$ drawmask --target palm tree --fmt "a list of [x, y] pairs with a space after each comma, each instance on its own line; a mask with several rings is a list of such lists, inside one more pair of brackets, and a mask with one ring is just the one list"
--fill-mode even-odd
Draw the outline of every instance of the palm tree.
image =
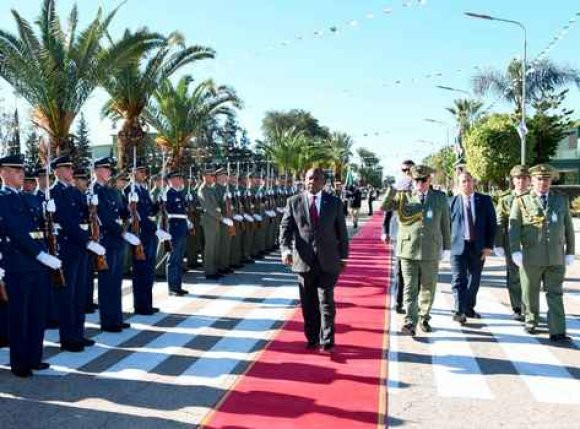
[[303, 131], [298, 131], [295, 127], [287, 128], [289, 129], [276, 127], [268, 135], [267, 139], [257, 143], [257, 149], [265, 154], [266, 158], [271, 158], [281, 171], [286, 175], [289, 171], [296, 175], [298, 166], [298, 155], [304, 147], [306, 139]]
[[58, 151], [71, 148], [70, 127], [83, 105], [105, 75], [129, 60], [137, 53], [147, 49], [152, 42], [149, 33], [139, 32], [118, 42], [111, 41], [110, 46], [104, 48], [100, 42], [107, 34], [108, 28], [118, 8], [104, 17], [101, 8], [87, 28], [82, 31], [78, 30], [78, 15], [77, 6], [73, 7], [68, 17], [67, 27], [64, 31], [56, 12], [55, 0], [44, 0], [41, 13], [35, 24], [39, 30], [36, 34], [31, 24], [20, 16], [17, 11], [12, 10], [18, 31], [17, 36], [0, 29], [0, 56], [1, 60], [0, 75], [33, 107], [33, 122], [48, 134], [52, 147]]
[[342, 182], [343, 170], [349, 162], [352, 155], [353, 155], [352, 150], [353, 143], [352, 139], [348, 134], [339, 132], [333, 132], [330, 139], [328, 140], [327, 155], [331, 165], [332, 165], [334, 170], [336, 179]]
[[456, 99], [453, 106], [445, 109], [452, 114], [455, 118], [458, 128], [462, 134], [469, 130], [474, 123], [481, 117], [482, 112], [481, 110], [484, 104], [484, 103], [478, 100], [468, 99]]
[[[526, 74], [526, 105], [541, 99], [546, 95], [554, 91], [572, 84], [580, 87], [580, 72], [575, 69], [556, 65], [548, 60], [542, 60], [533, 64]], [[473, 87], [475, 92], [480, 95], [491, 93], [515, 106], [516, 115], [521, 116], [522, 74], [521, 61], [514, 59], [509, 63], [506, 73], [494, 70], [479, 73], [473, 79]]]
[[[151, 56], [147, 51], [136, 61], [129, 62], [123, 67], [108, 75], [103, 85], [110, 97], [102, 109], [102, 113], [115, 121], [120, 120], [124, 121], [118, 134], [118, 166], [121, 170], [127, 162], [126, 154], [130, 154], [133, 146], [140, 146], [145, 137], [144, 122], [141, 115], [152, 95], [162, 82], [180, 68], [195, 61], [214, 57], [214, 51], [210, 48], [198, 46], [183, 47], [183, 37], [177, 33], [173, 33], [166, 37], [155, 35], [155, 39], [160, 43]], [[134, 37], [130, 32], [126, 31], [123, 39]]]
[[155, 140], [163, 149], [170, 151], [169, 163], [173, 169], [181, 168], [184, 151], [190, 144], [202, 131], [204, 125], [214, 117], [234, 115], [234, 108], [240, 108], [242, 104], [232, 88], [224, 86], [218, 86], [211, 80], [205, 80], [189, 91], [190, 85], [193, 81], [192, 76], [183, 76], [174, 88], [169, 79], [165, 79], [154, 93], [152, 99], [143, 111], [143, 117], [148, 124], [155, 128], [158, 134]]

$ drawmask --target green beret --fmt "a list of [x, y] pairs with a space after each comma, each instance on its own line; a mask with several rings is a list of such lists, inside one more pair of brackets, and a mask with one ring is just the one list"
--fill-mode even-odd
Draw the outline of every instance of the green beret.
[[411, 167], [411, 173], [412, 179], [416, 180], [419, 179], [426, 179], [430, 177], [434, 172], [434, 170], [430, 167], [426, 165], [416, 165]]
[[556, 171], [551, 165], [547, 164], [539, 164], [534, 166], [529, 169], [529, 172], [532, 177], [554, 178], [556, 174]]
[[515, 165], [510, 171], [510, 177], [521, 177], [523, 176], [528, 177], [530, 176], [530, 172], [527, 167], [528, 166], [522, 165]]

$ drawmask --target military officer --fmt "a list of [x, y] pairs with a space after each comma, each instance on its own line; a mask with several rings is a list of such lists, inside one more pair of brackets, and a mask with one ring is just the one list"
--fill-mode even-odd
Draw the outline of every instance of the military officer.
[[406, 307], [405, 322], [401, 333], [414, 336], [416, 332], [416, 326], [420, 318], [423, 332], [430, 332], [432, 329], [429, 323], [431, 310], [436, 288], [440, 260], [450, 258], [450, 213], [447, 199], [443, 193], [430, 189], [432, 169], [425, 165], [416, 165], [410, 170], [415, 191], [401, 191], [391, 188], [388, 192], [383, 203], [383, 210], [397, 210], [399, 227], [397, 246], [397, 255], [401, 261], [401, 267], [404, 283], [404, 303]]
[[90, 240], [88, 222], [88, 208], [86, 197], [73, 184], [74, 180], [71, 160], [69, 156], [62, 156], [54, 159], [51, 164], [56, 179], [51, 188], [50, 193], [56, 205], [55, 220], [58, 231], [59, 254], [63, 262], [63, 268], [66, 287], [55, 288], [53, 292], [58, 316], [61, 350], [73, 352], [80, 352], [87, 346], [94, 346], [94, 341], [86, 338], [84, 329], [87, 288], [86, 278], [88, 255], [87, 251], [101, 256], [105, 254], [105, 248], [97, 242]]
[[255, 222], [255, 228], [252, 252], [254, 259], [262, 259], [265, 254], [265, 246], [266, 224], [264, 220], [264, 209], [263, 198], [260, 176], [251, 178], [251, 196], [252, 211]]
[[145, 258], [142, 260], [136, 257], [135, 252], [131, 252], [132, 266], [133, 301], [135, 314], [146, 315], [152, 315], [160, 310], [153, 306], [153, 288], [155, 280], [155, 260], [158, 242], [172, 239], [168, 232], [157, 227], [155, 215], [159, 209], [159, 205], [154, 203], [147, 187], [147, 167], [141, 164], [135, 167], [133, 182], [125, 187], [124, 192], [127, 202], [135, 204], [139, 222], [139, 237], [141, 241]]
[[237, 269], [242, 267], [242, 255], [243, 253], [242, 248], [243, 244], [242, 239], [244, 226], [243, 211], [241, 207], [241, 195], [238, 188], [238, 180], [237, 176], [232, 174], [228, 178], [228, 189], [227, 191], [231, 198], [232, 218], [235, 224], [235, 228], [236, 234], [232, 237], [232, 241], [230, 253], [230, 264], [231, 268]]
[[126, 242], [135, 247], [141, 243], [140, 239], [132, 233], [124, 231], [123, 225], [128, 216], [127, 206], [121, 193], [109, 185], [113, 166], [116, 161], [111, 157], [104, 157], [94, 161], [94, 170], [95, 182], [93, 186], [93, 194], [91, 204], [97, 205], [97, 211], [102, 229], [102, 237], [101, 244], [106, 248], [106, 259], [109, 270], [98, 272], [98, 289], [100, 320], [101, 330], [109, 332], [119, 332], [131, 326], [123, 321], [122, 299], [123, 259], [125, 255]]
[[509, 223], [509, 236], [513, 262], [520, 267], [520, 272], [523, 300], [525, 311], [525, 330], [531, 334], [535, 334], [539, 319], [539, 304], [540, 286], [543, 278], [548, 306], [548, 326], [551, 340], [557, 342], [572, 342], [571, 338], [566, 335], [566, 328], [562, 287], [565, 275], [565, 266], [573, 264], [575, 257], [574, 231], [567, 197], [549, 189], [555, 173], [554, 168], [547, 164], [539, 164], [529, 169], [532, 180], [532, 190], [527, 194], [516, 197], [511, 209]]
[[520, 321], [524, 321], [524, 315], [522, 311], [522, 294], [520, 281], [519, 268], [514, 264], [511, 256], [508, 231], [511, 208], [515, 199], [529, 192], [530, 178], [527, 166], [523, 165], [516, 165], [510, 170], [510, 175], [513, 186], [513, 190], [499, 199], [496, 210], [498, 227], [496, 235], [494, 252], [501, 257], [505, 257], [506, 265], [506, 275], [509, 297], [514, 319]]
[[187, 199], [183, 191], [184, 187], [183, 177], [179, 170], [167, 173], [166, 178], [169, 184], [169, 188], [162, 198], [164, 198], [169, 224], [169, 233], [171, 236], [172, 249], [168, 257], [166, 267], [168, 285], [170, 295], [177, 296], [183, 296], [189, 294], [186, 290], [182, 288], [183, 264], [183, 259], [185, 255], [185, 251], [186, 241], [190, 225], [188, 220], [187, 211]]
[[197, 195], [197, 185], [194, 177], [190, 174], [187, 195], [186, 195], [188, 207], [188, 217], [193, 226], [188, 235], [186, 243], [186, 251], [187, 267], [193, 269], [197, 268], [201, 265], [198, 260], [202, 248], [203, 234], [200, 223], [200, 211], [201, 209]]
[[234, 227], [233, 220], [227, 216], [227, 204], [231, 204], [231, 195], [228, 190], [227, 185], [228, 180], [226, 168], [220, 167], [215, 172], [214, 190], [216, 194], [218, 205], [222, 218], [219, 225], [217, 257], [218, 273], [224, 275], [234, 272], [230, 267], [230, 256], [232, 241], [232, 237], [229, 232], [230, 228]]
[[255, 228], [255, 222], [251, 207], [251, 191], [249, 188], [249, 178], [246, 176], [242, 176], [238, 178], [239, 185], [239, 193], [241, 214], [244, 219], [244, 229], [242, 237], [242, 262], [250, 264], [255, 262], [254, 261], [252, 253]]
[[202, 215], [201, 220], [204, 236], [204, 254], [203, 258], [205, 275], [207, 280], [215, 280], [221, 277], [218, 272], [218, 245], [220, 238], [220, 225], [223, 218], [217, 194], [214, 188], [215, 175], [214, 177], [215, 170], [211, 168], [206, 168], [203, 177], [203, 182], [198, 191], [198, 196], [202, 209]]
[[[23, 158], [17, 154], [0, 158], [0, 175], [5, 186], [0, 197], [0, 234], [6, 247], [4, 255], [5, 282], [9, 299], [8, 310], [11, 372], [18, 377], [27, 377], [32, 375], [32, 370], [40, 370], [48, 368], [50, 364], [42, 362], [42, 350], [47, 308], [46, 304], [50, 282], [50, 269], [55, 270], [61, 269], [62, 264], [60, 259], [48, 253], [44, 229], [43, 207], [38, 199], [21, 192], [24, 177], [23, 168]], [[48, 212], [54, 213], [55, 209], [54, 201], [50, 201], [45, 205]]]

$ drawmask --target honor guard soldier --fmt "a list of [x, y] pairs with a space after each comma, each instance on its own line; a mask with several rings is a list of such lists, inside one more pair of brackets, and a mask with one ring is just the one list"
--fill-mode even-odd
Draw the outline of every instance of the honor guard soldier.
[[24, 170], [24, 181], [23, 185], [22, 192], [28, 194], [35, 194], [37, 187], [37, 180], [38, 176], [37, 172], [33, 166], [27, 166]]
[[215, 191], [222, 218], [219, 227], [219, 234], [218, 232], [219, 241], [217, 249], [217, 259], [218, 273], [224, 275], [232, 273], [233, 271], [230, 267], [230, 256], [232, 240], [232, 236], [230, 234], [230, 228], [234, 227], [233, 220], [227, 217], [226, 202], [227, 204], [226, 198], [230, 198], [231, 202], [231, 196], [228, 197], [227, 180], [227, 170], [221, 166], [215, 172], [214, 193]]
[[[160, 309], [153, 307], [153, 288], [155, 280], [155, 260], [158, 241], [171, 240], [171, 235], [157, 227], [155, 216], [159, 208], [159, 204], [154, 204], [147, 186], [147, 167], [143, 165], [136, 165], [133, 172], [132, 182], [124, 188], [124, 194], [130, 205], [135, 204], [136, 213], [131, 210], [131, 217], [136, 214], [139, 227], [139, 235], [142, 245], [144, 258], [139, 257], [138, 252], [132, 252], [132, 276], [134, 313], [142, 315], [152, 315]], [[130, 224], [135, 220], [131, 218]]]
[[124, 219], [128, 219], [128, 212], [122, 194], [108, 184], [115, 161], [112, 157], [103, 157], [94, 162], [95, 183], [93, 185], [93, 194], [91, 204], [96, 205], [98, 216], [101, 226], [102, 237], [101, 244], [106, 248], [106, 261], [109, 269], [98, 272], [98, 289], [100, 320], [101, 330], [108, 332], [119, 332], [131, 326], [123, 321], [122, 299], [123, 259], [125, 255], [126, 242], [133, 246], [137, 246], [141, 243], [139, 238], [133, 234], [124, 230]]
[[83, 351], [85, 346], [94, 346], [94, 341], [86, 338], [84, 329], [87, 288], [86, 276], [89, 252], [103, 256], [106, 248], [89, 238], [88, 209], [86, 198], [73, 184], [73, 177], [72, 162], [69, 156], [62, 156], [55, 159], [50, 163], [56, 179], [51, 188], [50, 194], [56, 204], [55, 221], [58, 232], [59, 254], [63, 262], [63, 268], [66, 287], [55, 288], [53, 292], [59, 322], [60, 346], [61, 350], [73, 352]]
[[187, 203], [184, 191], [183, 175], [178, 171], [168, 172], [166, 176], [169, 186], [168, 190], [164, 196], [168, 220], [171, 239], [172, 249], [168, 257], [166, 270], [170, 295], [177, 296], [181, 296], [189, 294], [186, 290], [182, 288], [183, 264], [183, 259], [185, 255], [185, 248], [189, 227], [189, 223], [187, 215]]
[[230, 264], [231, 268], [236, 269], [242, 268], [242, 255], [243, 253], [242, 248], [243, 244], [242, 239], [244, 227], [244, 219], [242, 215], [243, 211], [241, 203], [240, 194], [238, 187], [238, 179], [236, 174], [231, 174], [228, 178], [228, 187], [227, 191], [230, 196], [231, 200], [232, 219], [235, 224], [234, 228], [236, 233], [232, 238], [232, 241], [230, 253]]
[[186, 254], [187, 268], [196, 269], [200, 267], [199, 258], [202, 251], [202, 238], [203, 234], [200, 223], [200, 205], [197, 196], [197, 186], [193, 171], [193, 165], [190, 169], [190, 174], [188, 179], [186, 196], [188, 209], [188, 217], [193, 226], [189, 231], [186, 242]]
[[[5, 250], [3, 261], [6, 270], [4, 280], [9, 299], [8, 308], [8, 333], [10, 344], [10, 363], [12, 374], [21, 377], [32, 376], [32, 370], [42, 370], [50, 366], [42, 361], [42, 350], [47, 308], [46, 304], [50, 285], [50, 270], [60, 270], [62, 265], [60, 259], [48, 253], [42, 205], [37, 198], [21, 192], [24, 177], [23, 168], [23, 158], [17, 154], [0, 158], [0, 173], [4, 186], [0, 199], [0, 233]], [[44, 208], [52, 213], [55, 211], [54, 201], [49, 201]]]
[[215, 175], [215, 171], [212, 167], [204, 169], [203, 182], [198, 191], [198, 196], [202, 209], [201, 223], [204, 234], [204, 249], [203, 262], [206, 279], [211, 280], [216, 280], [221, 277], [218, 272], [218, 245], [220, 237], [220, 227], [222, 219], [222, 215], [217, 193], [214, 187]]
[[244, 219], [244, 232], [242, 236], [242, 262], [250, 264], [255, 262], [252, 256], [253, 243], [255, 228], [255, 224], [251, 208], [251, 192], [249, 188], [249, 173], [248, 176], [240, 176], [238, 180], [240, 184], [239, 189], [239, 195], [241, 206], [242, 216]]
[[498, 226], [496, 236], [494, 253], [501, 257], [505, 257], [506, 265], [506, 275], [508, 292], [514, 320], [524, 321], [524, 312], [522, 312], [522, 294], [519, 271], [519, 267], [513, 263], [510, 249], [508, 229], [509, 229], [509, 218], [512, 205], [516, 198], [529, 193], [530, 177], [527, 166], [523, 165], [516, 165], [510, 170], [510, 175], [513, 186], [513, 190], [501, 197], [498, 202], [496, 210]]
[[572, 342], [571, 338], [566, 335], [566, 326], [563, 302], [563, 284], [566, 266], [573, 264], [575, 257], [575, 242], [574, 231], [567, 197], [549, 189], [555, 174], [554, 168], [547, 164], [539, 164], [529, 169], [532, 180], [532, 189], [528, 194], [517, 196], [511, 208], [509, 236], [513, 262], [520, 267], [521, 286], [525, 311], [525, 330], [531, 334], [535, 334], [539, 319], [539, 299], [541, 282], [544, 282], [548, 307], [548, 326], [551, 340], [558, 342]]
[[[8, 335], [8, 297], [4, 281], [5, 271], [2, 257], [3, 253], [0, 253], [0, 349], [9, 346]], [[3, 245], [4, 241], [0, 235], [0, 249], [4, 250]], [[0, 200], [3, 192], [0, 188]], [[1, 234], [1, 228], [0, 231]]]
[[431, 310], [436, 289], [440, 260], [450, 258], [450, 212], [446, 196], [441, 192], [430, 189], [432, 169], [425, 165], [412, 166], [411, 175], [414, 185], [414, 191], [400, 191], [390, 188], [383, 204], [383, 210], [397, 210], [399, 226], [397, 245], [397, 255], [401, 260], [401, 269], [404, 281], [404, 302], [406, 309], [405, 322], [401, 333], [415, 336], [419, 317], [421, 321], [421, 327], [424, 332], [430, 332], [432, 329], [429, 323]]

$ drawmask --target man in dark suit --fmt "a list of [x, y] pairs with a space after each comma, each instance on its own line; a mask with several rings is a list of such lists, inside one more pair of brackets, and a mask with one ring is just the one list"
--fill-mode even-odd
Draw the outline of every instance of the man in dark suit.
[[466, 317], [475, 318], [481, 318], [474, 310], [481, 274], [486, 257], [491, 255], [494, 244], [496, 229], [496, 215], [491, 197], [474, 191], [474, 179], [468, 171], [463, 171], [457, 175], [457, 188], [460, 193], [450, 199], [451, 228], [452, 232], [451, 262], [452, 276], [452, 287], [455, 304], [453, 319], [461, 324], [466, 323]]
[[304, 323], [304, 328], [308, 349], [314, 349], [320, 344], [325, 351], [333, 349], [335, 331], [334, 322], [336, 310], [334, 298], [334, 287], [341, 271], [345, 267], [348, 254], [348, 236], [342, 203], [337, 197], [322, 191], [325, 181], [324, 173], [320, 168], [308, 170], [305, 180], [307, 191], [289, 198], [280, 228], [280, 239], [283, 264], [292, 267], [292, 271], [299, 274], [300, 297]]

